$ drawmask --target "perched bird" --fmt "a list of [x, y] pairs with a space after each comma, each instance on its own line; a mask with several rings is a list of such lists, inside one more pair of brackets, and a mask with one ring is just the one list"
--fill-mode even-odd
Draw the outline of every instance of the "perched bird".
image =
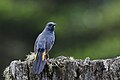
[[32, 71], [33, 71], [33, 74], [40, 74], [43, 70], [46, 63], [46, 59], [48, 56], [49, 58], [48, 53], [51, 49], [54, 43], [55, 39], [55, 35], [54, 31], [55, 27], [55, 23], [54, 22], [51, 22], [47, 23], [47, 24], [42, 33], [40, 34], [39, 35], [36, 40], [34, 46], [35, 59], [34, 59]]

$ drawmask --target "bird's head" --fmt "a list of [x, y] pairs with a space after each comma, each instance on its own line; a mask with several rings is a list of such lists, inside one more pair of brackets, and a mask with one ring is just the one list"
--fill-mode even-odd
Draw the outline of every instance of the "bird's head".
[[54, 31], [55, 25], [57, 23], [52, 22], [48, 22], [46, 26], [46, 29], [49, 31]]

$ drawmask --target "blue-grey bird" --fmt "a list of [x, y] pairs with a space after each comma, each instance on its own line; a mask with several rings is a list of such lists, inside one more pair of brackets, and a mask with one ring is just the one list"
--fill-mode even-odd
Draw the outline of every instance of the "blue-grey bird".
[[43, 70], [46, 63], [46, 60], [48, 53], [51, 49], [54, 43], [55, 39], [55, 35], [54, 31], [55, 27], [55, 23], [54, 22], [51, 22], [47, 23], [47, 24], [42, 33], [40, 34], [39, 35], [36, 40], [34, 46], [35, 59], [33, 63], [33, 69], [32, 67], [33, 74], [40, 74]]

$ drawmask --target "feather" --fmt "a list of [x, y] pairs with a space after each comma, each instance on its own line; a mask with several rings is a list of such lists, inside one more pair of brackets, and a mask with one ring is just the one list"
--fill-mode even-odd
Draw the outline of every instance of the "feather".
[[[33, 63], [33, 67], [32, 70], [33, 68], [33, 73], [36, 74], [40, 74], [43, 70], [46, 63], [46, 56], [44, 54], [45, 54], [45, 51], [41, 53], [39, 50], [37, 57], [36, 55], [36, 59]], [[44, 61], [43, 59], [42, 61], [42, 56], [44, 55]]]

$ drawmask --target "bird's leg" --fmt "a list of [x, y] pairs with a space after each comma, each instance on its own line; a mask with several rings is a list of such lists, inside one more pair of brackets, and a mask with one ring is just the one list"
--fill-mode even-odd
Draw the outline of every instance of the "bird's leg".
[[47, 52], [46, 57], [46, 63], [49, 64], [48, 59], [49, 61], [49, 54]]

